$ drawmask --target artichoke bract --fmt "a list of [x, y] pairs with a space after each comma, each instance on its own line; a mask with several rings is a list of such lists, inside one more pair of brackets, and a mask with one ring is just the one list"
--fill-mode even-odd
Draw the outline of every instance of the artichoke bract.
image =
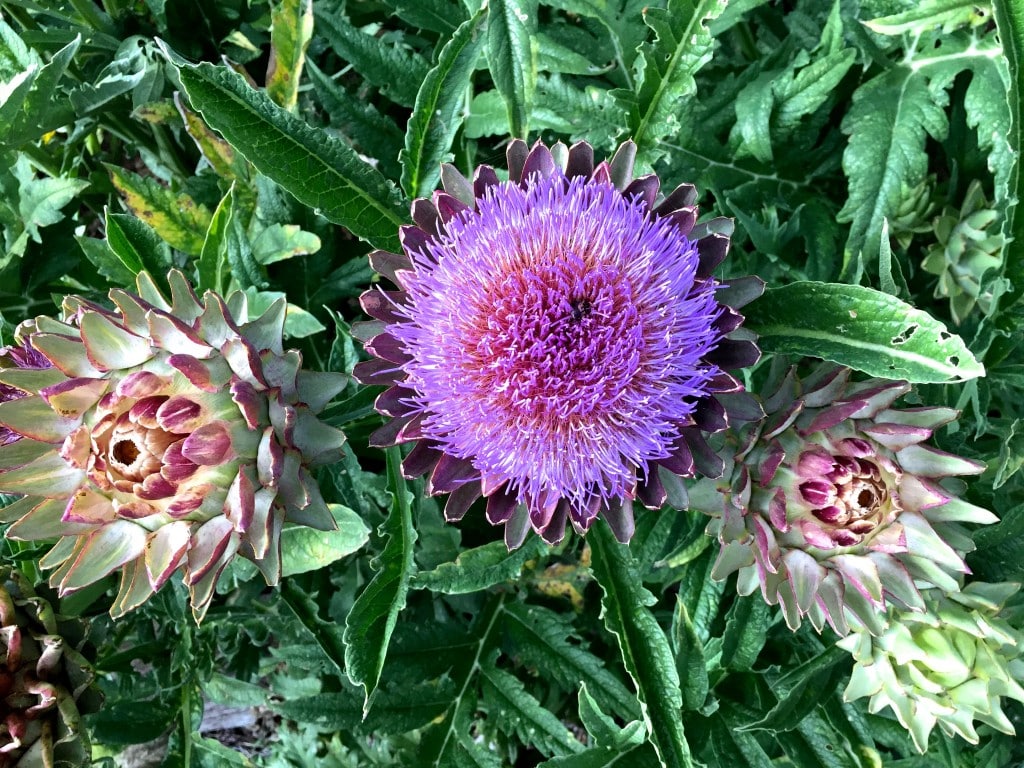
[[0, 404], [0, 424], [22, 438], [0, 449], [0, 491], [25, 496], [0, 514], [9, 523], [8, 537], [25, 540], [61, 538], [40, 564], [54, 570], [50, 582], [63, 596], [121, 569], [120, 589], [110, 611], [114, 617], [139, 606], [182, 568], [197, 622], [204, 615], [220, 573], [237, 553], [253, 561], [272, 585], [280, 576], [280, 534], [285, 521], [329, 531], [336, 525], [309, 469], [339, 459], [344, 435], [315, 416], [347, 381], [342, 374], [302, 370], [300, 353], [281, 346], [286, 305], [281, 299], [257, 317], [250, 317], [244, 291], [224, 299], [209, 291], [199, 300], [181, 272], [168, 274], [171, 298], [166, 298], [146, 272], [138, 275], [138, 295], [117, 289], [111, 291], [112, 310], [73, 296], [65, 299], [63, 322], [44, 316], [20, 325], [16, 334], [53, 364], [48, 370], [7, 369], [0, 371], [0, 381], [28, 395]]
[[726, 286], [712, 275], [727, 256], [733, 222], [719, 218], [697, 223], [696, 188], [682, 184], [662, 198], [657, 175], [632, 178], [635, 144], [625, 142], [608, 162], [596, 163], [590, 144], [532, 146], [515, 139], [507, 149], [509, 181], [502, 181], [491, 166], [478, 166], [471, 181], [449, 165], [442, 168], [443, 191], [412, 203], [414, 225], [401, 228], [402, 254], [374, 252], [370, 264], [399, 290], [369, 290], [360, 300], [373, 321], [357, 330], [374, 360], [357, 364], [353, 375], [363, 383], [388, 385], [375, 407], [390, 420], [370, 438], [374, 446], [415, 443], [402, 465], [406, 477], [428, 474], [427, 493], [450, 493], [444, 512], [449, 521], [458, 521], [476, 500], [485, 497], [487, 521], [505, 526], [506, 544], [518, 547], [531, 528], [551, 543], [562, 540], [568, 523], [581, 534], [601, 515], [622, 542], [632, 537], [634, 498], [650, 508], [686, 502], [681, 477], [719, 474], [723, 468], [705, 438], [744, 414], [729, 411], [744, 387], [729, 371], [754, 364], [760, 353], [737, 308], [761, 294], [764, 285], [758, 278], [731, 279]]
[[1024, 703], [1024, 661], [1021, 657], [1024, 635], [999, 615], [1004, 604], [1018, 592], [1020, 584], [972, 582], [957, 593], [944, 594], [940, 589], [923, 590], [923, 610], [914, 612], [891, 610], [885, 630], [876, 637], [859, 628], [837, 644], [852, 653], [856, 663], [844, 695], [847, 701], [870, 696], [869, 708], [874, 714], [890, 707], [901, 724], [910, 732], [917, 750], [926, 751], [929, 735], [937, 723], [948, 736], [958, 735], [974, 745], [980, 741], [973, 721], [985, 723], [999, 731], [1012, 735], [1015, 729], [1001, 707], [1004, 696]]
[[74, 768], [91, 764], [89, 743], [86, 731], [80, 721], [80, 715], [97, 710], [101, 695], [92, 685], [93, 675], [85, 659], [60, 632], [68, 625], [59, 625], [50, 603], [36, 595], [25, 578], [8, 566], [0, 569], [0, 753], [0, 768]]
[[911, 389], [906, 382], [877, 380], [850, 381], [851, 370], [823, 363], [804, 379], [779, 365], [764, 397], [765, 419], [735, 434], [725, 480], [706, 484], [691, 493], [692, 506], [714, 517], [707, 529], [722, 545], [712, 575], [718, 580], [738, 571], [738, 590], [747, 595], [759, 588], [768, 604], [779, 604], [789, 627], [795, 630], [806, 616], [819, 632], [827, 622], [840, 634], [847, 634], [851, 623], [881, 632], [888, 604], [916, 610], [924, 607], [916, 583], [956, 591], [960, 575], [968, 571], [961, 556], [974, 548], [961, 523], [992, 523], [996, 516], [959, 498], [941, 484], [946, 477], [981, 473], [983, 465], [939, 451], [924, 444], [936, 428], [957, 418], [956, 410], [938, 407], [898, 410], [892, 404]]
[[[28, 369], [43, 369], [52, 367], [50, 361], [29, 345], [23, 345], [0, 348], [0, 370], [9, 368]], [[27, 396], [26, 392], [16, 387], [0, 382], [0, 404]], [[21, 435], [0, 424], [0, 445], [6, 445], [21, 438]]]

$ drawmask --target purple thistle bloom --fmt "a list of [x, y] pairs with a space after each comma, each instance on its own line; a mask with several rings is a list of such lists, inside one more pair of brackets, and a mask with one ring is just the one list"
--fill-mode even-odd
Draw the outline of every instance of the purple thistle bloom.
[[[377, 400], [378, 411], [395, 418], [372, 437], [375, 446], [417, 440], [402, 469], [410, 478], [430, 471], [429, 493], [451, 492], [445, 516], [457, 521], [479, 496], [487, 497], [487, 519], [506, 524], [506, 542], [518, 546], [531, 526], [551, 542], [562, 538], [567, 520], [581, 533], [602, 513], [622, 540], [631, 537], [633, 497], [654, 508], [686, 497], [678, 477], [722, 471], [700, 433], [725, 428], [728, 415], [714, 393], [740, 393], [741, 385], [722, 369], [753, 364], [759, 352], [750, 338], [725, 338], [739, 327], [743, 318], [723, 302], [724, 286], [710, 275], [726, 254], [731, 222], [722, 218], [696, 227], [695, 189], [683, 185], [655, 208], [658, 178], [646, 175], [621, 188], [611, 181], [631, 177], [633, 144], [626, 144], [611, 162], [594, 167], [590, 145], [545, 147], [514, 142], [509, 149], [510, 182], [500, 182], [490, 166], [479, 167], [472, 183], [446, 165], [443, 175], [446, 191], [412, 205], [416, 227], [402, 228], [403, 255], [378, 252], [370, 256], [376, 269], [401, 287], [399, 292], [370, 291], [363, 295], [363, 307], [379, 321], [362, 330], [370, 353], [380, 359], [358, 365], [355, 374], [363, 383], [394, 385]], [[761, 281], [747, 279], [733, 284], [736, 305], [759, 294]]]
[[[36, 350], [27, 342], [20, 346], [0, 347], [0, 404], [28, 396], [28, 393], [18, 387], [3, 381], [3, 371], [11, 369], [44, 369], [53, 367], [50, 361]], [[7, 445], [20, 439], [21, 435], [0, 424], [0, 446]]]

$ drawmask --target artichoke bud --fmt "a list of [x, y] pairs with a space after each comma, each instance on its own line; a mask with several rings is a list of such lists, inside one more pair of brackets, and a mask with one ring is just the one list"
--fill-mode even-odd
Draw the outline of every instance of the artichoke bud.
[[900, 201], [896, 211], [889, 220], [889, 231], [904, 250], [908, 248], [914, 235], [932, 231], [931, 221], [936, 208], [933, 198], [935, 176], [929, 176], [913, 187], [902, 181]]
[[934, 294], [936, 298], [949, 298], [953, 318], [959, 325], [977, 304], [984, 313], [991, 309], [991, 293], [982, 289], [982, 278], [987, 270], [999, 268], [1003, 262], [1002, 250], [1006, 240], [997, 228], [1000, 217], [985, 198], [980, 182], [975, 180], [970, 185], [960, 210], [948, 207], [934, 221], [932, 226], [936, 241], [926, 253], [922, 266], [923, 270], [939, 277]]
[[225, 299], [209, 291], [199, 300], [180, 271], [168, 275], [169, 300], [145, 272], [138, 276], [138, 294], [111, 290], [112, 310], [74, 296], [65, 299], [63, 321], [43, 316], [20, 325], [17, 338], [40, 353], [53, 367], [44, 371], [0, 370], [0, 382], [21, 389], [26, 395], [0, 404], [0, 425], [20, 437], [0, 451], [0, 491], [25, 496], [0, 515], [12, 525], [6, 535], [20, 540], [61, 539], [39, 564], [53, 571], [50, 582], [63, 596], [120, 570], [120, 589], [110, 612], [116, 617], [138, 606], [182, 569], [197, 621], [204, 615], [219, 575], [237, 553], [253, 561], [272, 585], [280, 575], [280, 533], [286, 521], [328, 530], [336, 525], [309, 470], [339, 459], [344, 435], [315, 416], [346, 384], [344, 375], [303, 370], [299, 352], [282, 348], [286, 302], [277, 300], [261, 316], [250, 316], [245, 293], [237, 292]]
[[878, 380], [850, 381], [851, 370], [823, 363], [808, 376], [800, 378], [795, 368], [776, 367], [763, 399], [765, 418], [731, 434], [726, 473], [719, 481], [703, 480], [691, 495], [691, 506], [713, 517], [707, 529], [722, 545], [712, 576], [719, 580], [737, 572], [739, 592], [747, 595], [759, 589], [767, 603], [779, 605], [790, 628], [796, 630], [805, 616], [819, 632], [827, 622], [840, 635], [859, 625], [876, 634], [884, 629], [884, 613], [891, 604], [906, 609], [922, 609], [919, 585], [935, 585], [955, 591], [959, 576], [968, 570], [961, 557], [974, 546], [960, 523], [994, 523], [997, 517], [954, 496], [948, 477], [981, 473], [983, 465], [941, 452], [925, 444], [936, 428], [955, 419], [958, 412], [948, 408], [895, 409], [894, 402], [910, 390], [908, 383]]
[[89, 741], [79, 716], [98, 710], [101, 695], [92, 685], [93, 675], [85, 659], [72, 645], [71, 637], [79, 632], [72, 622], [59, 623], [49, 603], [36, 595], [25, 578], [13, 568], [4, 567], [0, 569], [0, 651], [4, 655], [0, 667], [0, 766], [7, 768], [34, 768], [38, 766], [74, 768], [91, 764]]
[[990, 584], [975, 582], [952, 594], [936, 588], [922, 590], [923, 610], [911, 612], [895, 608], [889, 610], [885, 630], [874, 637], [860, 626], [837, 644], [852, 654], [856, 664], [844, 695], [847, 701], [869, 696], [869, 710], [874, 713], [890, 708], [902, 726], [910, 732], [917, 750], [925, 752], [930, 734], [936, 724], [949, 736], [959, 736], [973, 744], [979, 743], [974, 721], [985, 723], [999, 731], [1013, 735], [1015, 730], [1002, 709], [1002, 696], [1024, 702], [1024, 665], [1019, 658], [1024, 645], [1024, 636], [999, 615], [1004, 603], [1019, 590], [1020, 585], [1011, 583]]

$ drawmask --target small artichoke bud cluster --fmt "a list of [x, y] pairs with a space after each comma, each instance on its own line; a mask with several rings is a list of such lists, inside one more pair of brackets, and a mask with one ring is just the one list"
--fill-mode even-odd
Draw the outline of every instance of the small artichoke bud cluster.
[[95, 711], [100, 703], [99, 693], [92, 685], [93, 676], [85, 659], [71, 645], [70, 639], [62, 635], [50, 603], [36, 595], [24, 577], [8, 566], [0, 569], [0, 759], [2, 768], [75, 768], [91, 764], [88, 736], [80, 721], [80, 715]]
[[934, 294], [938, 298], [949, 298], [952, 317], [957, 324], [962, 323], [976, 305], [985, 313], [990, 309], [991, 294], [982, 290], [982, 278], [987, 271], [1001, 266], [1005, 239], [998, 230], [999, 213], [987, 203], [980, 181], [972, 181], [960, 210], [947, 207], [941, 216], [936, 218], [933, 225], [936, 242], [928, 251], [922, 265], [925, 272], [939, 277]]
[[998, 615], [1003, 605], [1019, 591], [1020, 584], [973, 582], [957, 593], [934, 589], [922, 590], [924, 606], [920, 611], [891, 610], [885, 631], [876, 636], [859, 627], [837, 644], [852, 653], [856, 663], [844, 697], [849, 701], [868, 696], [870, 710], [877, 713], [888, 707], [911, 734], [917, 750], [925, 752], [930, 734], [936, 724], [949, 736], [958, 735], [973, 744], [979, 743], [974, 721], [982, 722], [1001, 732], [1014, 735], [1013, 726], [1001, 707], [1003, 697], [1024, 701], [1024, 658], [1024, 635]]
[[819, 632], [827, 623], [842, 636], [855, 624], [877, 634], [884, 630], [886, 608], [923, 609], [919, 583], [956, 591], [959, 577], [968, 570], [961, 557], [974, 546], [960, 523], [992, 523], [995, 515], [958, 498], [941, 483], [948, 477], [980, 473], [984, 466], [937, 450], [925, 444], [937, 427], [955, 419], [956, 411], [946, 408], [895, 409], [893, 403], [910, 390], [907, 383], [872, 379], [852, 383], [849, 369], [823, 363], [805, 377], [779, 366], [762, 399], [766, 418], [733, 433], [726, 473], [720, 481], [702, 481], [691, 495], [691, 505], [713, 517], [707, 529], [722, 545], [712, 576], [718, 580], [738, 572], [738, 591], [747, 595], [759, 589], [767, 603], [779, 605], [790, 628], [796, 629], [806, 617]]
[[935, 176], [928, 176], [919, 183], [911, 187], [904, 182], [901, 186], [901, 194], [899, 206], [894, 214], [889, 220], [889, 232], [904, 250], [908, 248], [914, 235], [932, 231], [932, 220], [935, 214], [934, 192]]
[[286, 303], [280, 299], [259, 316], [250, 316], [245, 292], [237, 292], [225, 299], [209, 291], [199, 300], [180, 271], [169, 273], [169, 299], [145, 272], [139, 275], [136, 294], [111, 290], [112, 309], [73, 296], [65, 298], [63, 321], [43, 316], [18, 326], [17, 339], [40, 355], [53, 367], [21, 366], [0, 370], [0, 383], [25, 394], [0, 404], [0, 426], [20, 437], [0, 450], [0, 491], [24, 496], [0, 512], [0, 519], [13, 523], [6, 536], [22, 540], [60, 540], [39, 564], [54, 571], [49, 582], [64, 596], [120, 570], [122, 581], [110, 613], [117, 617], [143, 603], [177, 571], [183, 570], [197, 621], [204, 615], [219, 575], [237, 553], [253, 561], [272, 585], [280, 576], [280, 535], [285, 521], [327, 530], [336, 526], [310, 469], [339, 459], [344, 433], [321, 422], [316, 415], [346, 384], [344, 375], [303, 370], [300, 353], [282, 348]]

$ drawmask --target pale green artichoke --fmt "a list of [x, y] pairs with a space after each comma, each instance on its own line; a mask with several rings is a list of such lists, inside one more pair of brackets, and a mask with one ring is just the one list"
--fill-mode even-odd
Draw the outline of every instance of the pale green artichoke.
[[0, 425], [23, 437], [0, 450], [0, 491], [25, 496], [1, 513], [11, 538], [29, 540], [61, 538], [40, 564], [53, 571], [50, 582], [63, 594], [74, 592], [120, 569], [122, 582], [110, 613], [117, 616], [140, 605], [182, 568], [197, 621], [204, 615], [220, 573], [237, 553], [255, 562], [271, 585], [280, 577], [280, 531], [287, 520], [327, 531], [336, 525], [308, 469], [337, 460], [344, 435], [315, 416], [346, 383], [342, 375], [301, 370], [301, 354], [281, 347], [286, 303], [280, 299], [259, 317], [249, 317], [246, 294], [238, 291], [225, 300], [209, 291], [200, 302], [181, 273], [173, 270], [168, 277], [172, 298], [168, 301], [145, 272], [138, 276], [138, 295], [111, 290], [112, 310], [72, 296], [64, 300], [64, 321], [43, 317], [20, 325], [17, 336], [54, 364], [51, 370], [0, 370], [0, 381], [29, 395], [0, 404]]
[[57, 620], [49, 603], [37, 596], [22, 575], [8, 566], [0, 569], [0, 716], [0, 768], [75, 768], [91, 764], [88, 738], [79, 715], [94, 711], [100, 703], [100, 695], [92, 685], [93, 675], [86, 661], [67, 638], [62, 636]]
[[949, 298], [952, 317], [959, 325], [977, 304], [985, 312], [990, 310], [991, 294], [982, 290], [982, 279], [985, 273], [1002, 265], [1005, 239], [998, 230], [999, 215], [986, 201], [980, 182], [974, 180], [969, 187], [960, 210], [947, 207], [941, 216], [937, 217], [933, 225], [936, 242], [928, 251], [922, 265], [924, 271], [939, 277], [934, 294], [936, 298]]
[[870, 696], [869, 708], [874, 714], [890, 707], [901, 724], [910, 732], [917, 750], [926, 751], [929, 735], [936, 724], [949, 736], [958, 735], [973, 744], [979, 743], [974, 721], [984, 722], [1002, 733], [1014, 734], [1014, 728], [1002, 709], [1003, 696], [1024, 702], [1024, 658], [1024, 635], [998, 615], [1005, 602], [1018, 592], [1020, 585], [1008, 583], [992, 584], [976, 582], [948, 595], [937, 589], [923, 590], [924, 610], [916, 611], [891, 610], [885, 631], [874, 637], [860, 627], [837, 644], [852, 653], [856, 663], [844, 696], [848, 701]]
[[788, 625], [795, 630], [806, 616], [819, 632], [827, 622], [841, 635], [854, 623], [881, 632], [887, 605], [916, 609], [923, 607], [916, 583], [956, 590], [959, 575], [967, 570], [961, 556], [974, 547], [959, 523], [991, 523], [995, 515], [957, 498], [941, 484], [944, 477], [981, 473], [983, 466], [924, 445], [935, 428], [956, 418], [956, 411], [946, 408], [894, 409], [892, 404], [911, 389], [907, 383], [873, 379], [852, 383], [850, 370], [824, 363], [802, 380], [794, 369], [779, 368], [764, 397], [766, 418], [732, 434], [734, 443], [724, 452], [729, 460], [721, 481], [702, 480], [690, 495], [691, 507], [713, 516], [707, 531], [718, 538], [722, 547], [712, 574], [718, 580], [738, 571], [738, 590], [745, 595], [760, 589], [767, 603], [779, 604]]

